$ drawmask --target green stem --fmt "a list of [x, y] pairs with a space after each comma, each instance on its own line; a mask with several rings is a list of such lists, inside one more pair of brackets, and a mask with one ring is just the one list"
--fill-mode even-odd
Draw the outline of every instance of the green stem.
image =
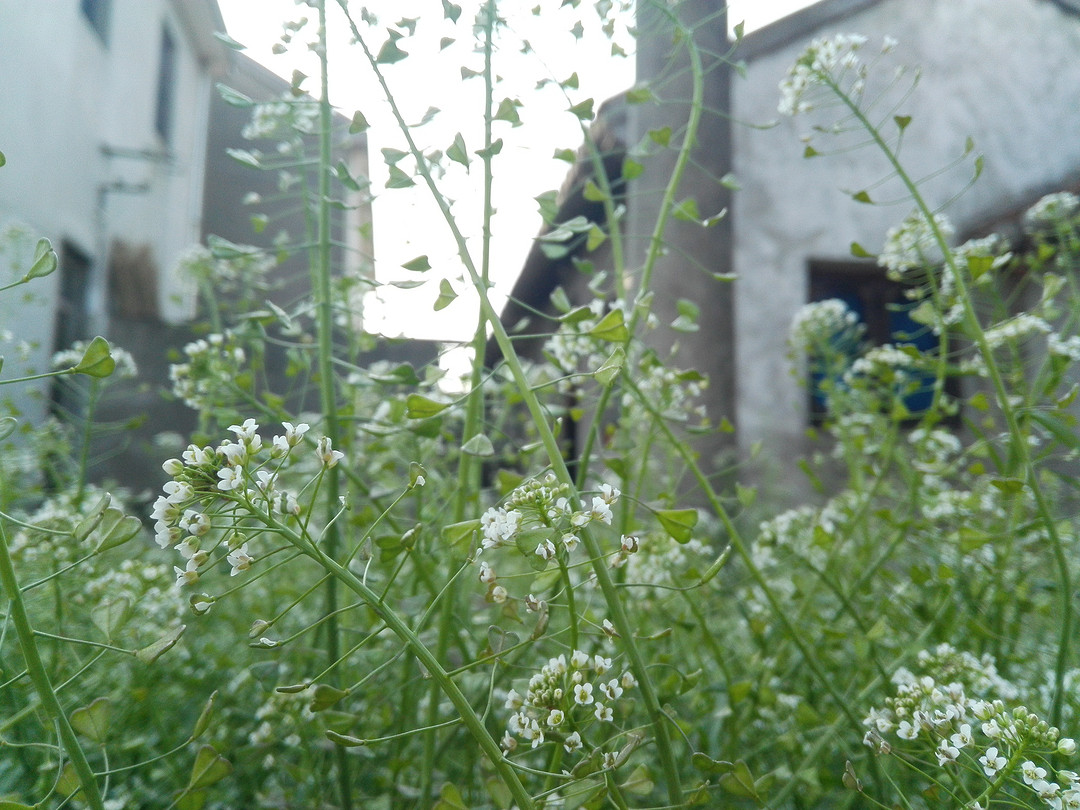
[[10, 615], [16, 630], [25, 663], [32, 683], [45, 712], [56, 725], [63, 747], [71, 763], [82, 790], [84, 800], [95, 810], [104, 810], [104, 805], [95, 776], [56, 695], [36, 644], [35, 635], [27, 613], [10, 555], [4, 523], [0, 520], [0, 586], [7, 592], [10, 605]]
[[[319, 154], [317, 184], [317, 230], [316, 261], [312, 268], [312, 284], [316, 296], [320, 401], [325, 434], [336, 449], [341, 446], [337, 402], [333, 369], [333, 308], [331, 278], [331, 245], [330, 172], [332, 164], [331, 132], [333, 111], [329, 102], [326, 18], [326, 0], [318, 0], [319, 25], [317, 51], [320, 67], [319, 138]], [[340, 658], [337, 581], [334, 577], [327, 580], [325, 595], [325, 611], [329, 618], [327, 625], [327, 660], [332, 667]], [[353, 806], [349, 761], [345, 750], [339, 747], [336, 751], [338, 786], [342, 810], [350, 810]], [[336, 466], [325, 471], [325, 500], [327, 516], [333, 516], [339, 508], [339, 472]], [[337, 520], [331, 520], [326, 530], [325, 543], [326, 554], [336, 561], [340, 542], [340, 534]], [[333, 673], [333, 686], [341, 681], [336, 668]]]

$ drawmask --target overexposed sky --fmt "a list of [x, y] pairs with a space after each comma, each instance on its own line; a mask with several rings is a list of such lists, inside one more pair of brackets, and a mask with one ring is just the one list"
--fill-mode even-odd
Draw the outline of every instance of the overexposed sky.
[[[576, 149], [582, 139], [579, 122], [565, 111], [570, 105], [592, 97], [598, 103], [634, 84], [632, 38], [624, 31], [629, 19], [616, 28], [615, 39], [631, 56], [615, 57], [588, 0], [578, 9], [563, 7], [555, 0], [514, 0], [499, 7], [509, 24], [502, 50], [494, 57], [502, 81], [495, 89], [496, 105], [503, 98], [522, 98], [520, 127], [496, 121], [493, 134], [506, 142], [495, 164], [491, 275], [497, 295], [507, 295], [540, 224], [534, 196], [560, 185], [568, 167], [551, 156], [557, 148]], [[386, 286], [365, 301], [365, 327], [371, 331], [431, 339], [467, 340], [475, 326], [476, 302], [468, 294], [454, 244], [434, 205], [418, 190], [383, 190], [387, 174], [380, 150], [406, 147], [336, 4], [329, 3], [330, 100], [347, 117], [359, 109], [372, 124], [368, 133], [371, 180], [379, 192], [373, 207], [377, 279], [427, 282], [418, 289], [402, 290]], [[419, 18], [414, 35], [400, 41], [404, 49], [417, 55], [386, 68], [387, 79], [409, 122], [419, 121], [432, 106], [441, 112], [416, 133], [421, 148], [445, 150], [460, 132], [470, 152], [482, 145], [482, 80], [461, 80], [461, 64], [479, 69], [483, 59], [472, 52], [471, 20], [477, 0], [457, 0], [464, 10], [456, 27], [442, 20], [442, 4], [436, 0], [370, 0], [364, 5], [379, 16], [384, 28], [404, 18]], [[281, 38], [282, 24], [315, 12], [290, 0], [218, 0], [229, 35], [247, 46], [246, 54], [286, 78], [297, 69], [316, 77], [318, 64], [306, 46], [314, 29], [301, 30], [285, 55], [271, 51]], [[478, 259], [482, 204], [482, 172], [476, 160], [470, 170], [453, 163], [441, 183], [445, 194], [455, 200], [454, 212]], [[810, 0], [732, 0], [728, 6], [731, 24], [743, 19], [748, 32], [810, 4]], [[438, 313], [432, 309], [441, 277], [447, 277], [462, 297]], [[576, 71], [581, 86], [565, 93], [552, 84], [539, 93], [535, 88], [538, 79], [563, 80]], [[433, 269], [422, 275], [403, 270], [400, 265], [422, 254], [428, 255]], [[370, 46], [377, 49], [385, 38], [383, 29], [375, 28]], [[440, 39], [452, 36], [460, 41], [440, 52]], [[529, 12], [536, 2], [546, 6], [537, 17]], [[571, 33], [579, 18], [584, 25], [579, 37]], [[304, 89], [318, 93], [315, 78]], [[527, 41], [530, 53], [520, 53]]]

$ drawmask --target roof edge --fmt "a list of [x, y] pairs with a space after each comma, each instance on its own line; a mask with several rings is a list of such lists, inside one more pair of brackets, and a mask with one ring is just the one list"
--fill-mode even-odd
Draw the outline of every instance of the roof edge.
[[885, 0], [820, 0], [814, 4], [795, 12], [744, 36], [739, 45], [736, 55], [744, 60], [748, 60], [767, 55], [794, 41], [806, 40], [814, 31], [826, 25], [855, 14], [869, 7], [879, 4]]

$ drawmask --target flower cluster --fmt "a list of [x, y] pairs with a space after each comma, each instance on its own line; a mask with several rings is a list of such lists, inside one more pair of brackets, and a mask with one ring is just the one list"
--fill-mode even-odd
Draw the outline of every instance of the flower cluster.
[[246, 354], [232, 333], [227, 331], [222, 334], [212, 334], [205, 338], [187, 344], [183, 349], [188, 362], [171, 365], [169, 372], [173, 393], [191, 408], [198, 410], [210, 409], [215, 403], [213, 397], [222, 390], [233, 386], [246, 360]]
[[[220, 561], [212, 553], [222, 544], [228, 549], [224, 558], [234, 576], [249, 569], [256, 560], [248, 544], [250, 536], [259, 533], [259, 527], [245, 524], [246, 517], [260, 518], [264, 525], [284, 522], [299, 516], [302, 510], [296, 494], [282, 485], [279, 477], [286, 466], [294, 460], [295, 448], [302, 444], [309, 425], [283, 423], [284, 434], [276, 435], [267, 446], [259, 434], [259, 424], [248, 418], [243, 424], [229, 426], [235, 438], [225, 440], [216, 447], [190, 445], [180, 459], [169, 459], [161, 466], [171, 477], [153, 507], [157, 544], [162, 548], [174, 547], [185, 561], [183, 567], [174, 567], [179, 585], [192, 585], [198, 582], [203, 571]], [[333, 448], [328, 438], [322, 436], [315, 445], [315, 456], [319, 471], [335, 466], [344, 455]]]
[[[480, 518], [481, 544], [478, 554], [486, 550], [514, 544], [524, 554], [543, 565], [556, 558], [564, 560], [580, 545], [579, 530], [593, 523], [611, 524], [613, 519], [612, 508], [622, 493], [616, 488], [607, 484], [602, 485], [587, 507], [575, 510], [569, 499], [570, 487], [559, 483], [554, 473], [549, 472], [544, 478], [527, 481], [512, 492], [503, 506], [489, 508]], [[488, 600], [503, 604], [508, 597], [508, 591], [499, 583], [494, 565], [486, 559], [478, 561], [479, 580], [488, 587]], [[619, 553], [625, 556], [628, 552], [625, 544]]]
[[1024, 228], [1030, 232], [1054, 227], [1059, 223], [1076, 215], [1080, 210], [1080, 197], [1070, 192], [1058, 192], [1044, 196], [1024, 214]]
[[[847, 78], [852, 78], [852, 96], [860, 93], [867, 74], [867, 67], [858, 53], [867, 40], [865, 36], [854, 34], [838, 34], [831, 37], [816, 38], [797, 60], [780, 84], [781, 99], [777, 110], [783, 115], [793, 116], [811, 111], [816, 106], [812, 91], [825, 82], [839, 84]], [[885, 43], [888, 50], [895, 46], [895, 42], [890, 40]]]
[[[903, 668], [894, 677], [896, 695], [887, 699], [885, 709], [872, 709], [863, 722], [868, 728], [863, 742], [879, 754], [889, 754], [901, 748], [932, 752], [939, 767], [955, 769], [963, 763], [963, 771], [953, 771], [954, 778], [963, 772], [981, 776], [966, 786], [968, 807], [984, 807], [995, 794], [1022, 782], [1006, 778], [1018, 773], [1023, 783], [1041, 801], [1052, 808], [1080, 808], [1080, 778], [1073, 771], [1057, 770], [1056, 782], [1048, 780], [1049, 771], [1035, 760], [1044, 762], [1050, 755], [1072, 756], [1077, 744], [1023, 706], [1008, 708], [1007, 703], [1015, 701], [1019, 693], [1016, 687], [1000, 676], [990, 656], [979, 658], [943, 643], [931, 651], [922, 651], [918, 657], [919, 676]], [[890, 741], [887, 735], [895, 735], [896, 742]]]
[[637, 685], [634, 675], [626, 670], [619, 678], [612, 675], [613, 660], [599, 654], [591, 655], [576, 649], [568, 659], [564, 654], [552, 658], [530, 678], [524, 697], [512, 688], [508, 694], [504, 706], [512, 712], [507, 723], [507, 731], [502, 740], [502, 748], [508, 753], [517, 749], [519, 739], [529, 743], [534, 749], [548, 741], [558, 742], [569, 755], [581, 751], [586, 746], [581, 733], [592, 725], [614, 723], [616, 702]]
[[941, 256], [938, 235], [947, 240], [954, 232], [954, 228], [943, 214], [934, 214], [932, 225], [920, 211], [913, 211], [900, 224], [887, 231], [883, 248], [878, 257], [878, 264], [886, 269], [888, 277], [893, 280], [901, 280], [908, 271], [925, 268], [936, 264]]
[[790, 342], [796, 350], [812, 354], [822, 352], [831, 348], [839, 350], [846, 348], [854, 349], [858, 345], [864, 329], [857, 315], [841, 299], [824, 299], [806, 304], [795, 314], [790, 329]]

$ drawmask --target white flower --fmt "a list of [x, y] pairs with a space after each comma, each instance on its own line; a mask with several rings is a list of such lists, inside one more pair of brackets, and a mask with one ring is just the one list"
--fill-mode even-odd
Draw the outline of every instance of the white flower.
[[592, 693], [593, 687], [590, 682], [576, 684], [574, 687], [574, 699], [576, 704], [581, 705], [589, 705], [593, 703], [594, 699]]
[[1036, 765], [1033, 761], [1027, 760], [1021, 764], [1021, 772], [1024, 782], [1031, 786], [1035, 781], [1044, 779], [1047, 774], [1045, 769]]
[[294, 447], [301, 442], [305, 433], [310, 429], [308, 424], [304, 423], [299, 423], [295, 425], [289, 422], [283, 422], [282, 425], [286, 432], [284, 437], [289, 447]]
[[971, 726], [965, 723], [960, 726], [959, 732], [953, 734], [950, 739], [953, 745], [958, 748], [962, 749], [973, 743], [973, 739], [971, 735]]
[[218, 489], [222, 491], [229, 491], [242, 488], [243, 484], [243, 469], [240, 467], [230, 466], [218, 470], [217, 475], [221, 480], [218, 483]]
[[571, 753], [583, 747], [579, 732], [575, 731], [565, 738], [563, 745], [567, 753]]
[[254, 560], [248, 552], [246, 543], [240, 547], [227, 555], [227, 561], [231, 567], [230, 575], [235, 576], [239, 573], [249, 569]]
[[950, 745], [948, 741], [943, 739], [936, 750], [939, 765], [943, 766], [955, 762], [959, 755], [959, 749], [954, 746]]
[[331, 439], [325, 436], [320, 438], [317, 444], [317, 455], [326, 468], [331, 468], [337, 465], [340, 460], [344, 458], [344, 453], [333, 449]]
[[205, 535], [211, 528], [209, 519], [203, 514], [195, 510], [187, 509], [178, 523], [179, 528], [197, 537]]
[[178, 586], [193, 585], [199, 580], [198, 566], [194, 559], [189, 559], [184, 569], [174, 566], [174, 571], [177, 577], [176, 582]]
[[612, 505], [617, 501], [621, 494], [620, 490], [607, 483], [601, 485], [600, 490], [600, 497], [607, 505]]
[[1071, 756], [1076, 753], [1077, 747], [1076, 742], [1071, 738], [1061, 738], [1058, 742], [1057, 749], [1057, 753], [1066, 756]]
[[535, 550], [536, 555], [545, 561], [553, 559], [555, 557], [556, 551], [554, 544], [549, 540], [545, 540], [537, 546]]
[[234, 433], [240, 441], [247, 442], [251, 441], [255, 436], [259, 428], [259, 426], [253, 418], [247, 418], [242, 425], [233, 425], [229, 426], [228, 430]]
[[615, 768], [617, 763], [617, 758], [615, 752], [604, 752], [602, 760], [602, 767], [606, 770], [611, 770]]
[[505, 603], [508, 597], [508, 593], [502, 585], [495, 585], [490, 592], [491, 599], [494, 603], [499, 604]]
[[613, 713], [611, 708], [606, 706], [603, 704], [598, 702], [594, 711], [594, 714], [597, 720], [603, 722], [611, 722], [613, 719]]
[[617, 679], [612, 679], [606, 683], [602, 683], [599, 688], [608, 700], [615, 700], [622, 696], [624, 690]]
[[163, 490], [167, 495], [167, 502], [173, 504], [182, 504], [194, 497], [194, 491], [190, 485], [185, 482], [173, 481], [168, 481], [163, 486]]
[[570, 533], [564, 533], [562, 536], [561, 541], [568, 552], [572, 552], [580, 543], [580, 539], [576, 534]]
[[593, 667], [596, 673], [601, 675], [607, 672], [611, 667], [613, 661], [609, 658], [605, 658], [598, 654], [594, 656], [593, 663]]
[[549, 714], [546, 720], [546, 724], [550, 727], [556, 727], [564, 721], [565, 717], [564, 713], [558, 709], [552, 709]]
[[574, 650], [570, 658], [570, 665], [577, 669], [584, 669], [590, 665], [591, 660], [587, 653], [580, 650]]
[[612, 521], [613, 517], [611, 510], [607, 502], [602, 497], [593, 497], [589, 515], [590, 520], [597, 520], [605, 524], [610, 525]]
[[628, 671], [621, 676], [621, 685], [627, 690], [634, 688], [638, 682], [632, 672]]
[[490, 585], [494, 584], [497, 578], [495, 569], [485, 561], [481, 561], [478, 577], [479, 581], [485, 584]]
[[516, 690], [512, 689], [508, 692], [504, 707], [504, 708], [516, 711], [520, 709], [523, 704], [523, 700], [520, 694]]
[[1005, 757], [1000, 755], [996, 747], [991, 746], [987, 749], [986, 754], [979, 758], [979, 761], [982, 766], [984, 771], [987, 776], [993, 778], [1007, 765], [1007, 761]]
[[182, 462], [178, 459], [172, 458], [163, 462], [162, 467], [165, 473], [172, 477], [176, 476], [183, 472], [184, 466]]

